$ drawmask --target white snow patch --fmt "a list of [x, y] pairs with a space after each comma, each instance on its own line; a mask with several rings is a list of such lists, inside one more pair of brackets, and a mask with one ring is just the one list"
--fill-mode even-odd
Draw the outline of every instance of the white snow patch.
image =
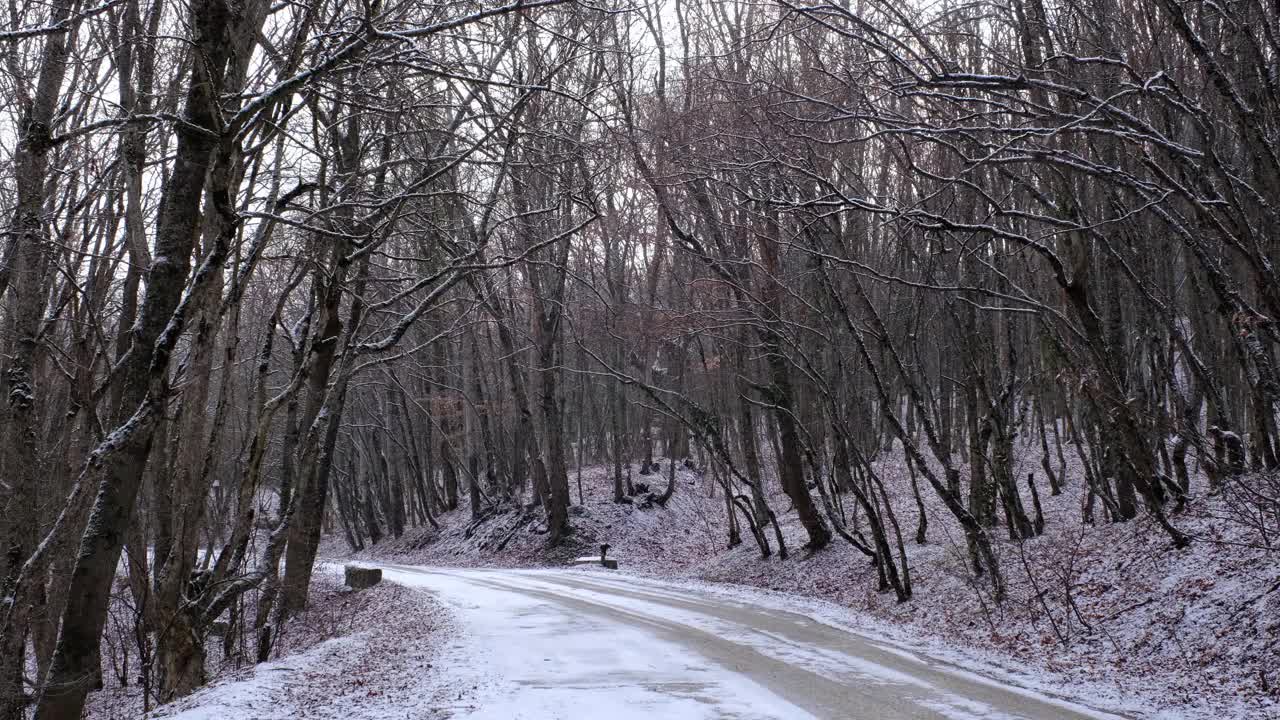
[[301, 709], [281, 699], [282, 691], [292, 682], [299, 682], [301, 673], [310, 668], [332, 662], [338, 655], [356, 650], [368, 642], [368, 634], [362, 633], [358, 635], [331, 639], [309, 650], [280, 660], [258, 665], [245, 678], [217, 684], [203, 689], [183, 700], [148, 714], [146, 718], [170, 718], [174, 720], [226, 720], [230, 718], [253, 718], [257, 720], [291, 720], [301, 715]]

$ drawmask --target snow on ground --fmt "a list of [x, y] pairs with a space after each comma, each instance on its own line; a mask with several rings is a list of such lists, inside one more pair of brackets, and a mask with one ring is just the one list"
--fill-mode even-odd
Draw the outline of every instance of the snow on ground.
[[302, 710], [288, 695], [292, 689], [302, 682], [314, 682], [317, 669], [327, 670], [341, 665], [341, 659], [349, 654], [359, 652], [367, 647], [367, 636], [357, 635], [329, 639], [307, 651], [287, 656], [283, 659], [265, 663], [216, 683], [185, 699], [152, 712], [148, 718], [173, 718], [177, 720], [216, 720], [228, 718], [256, 718], [260, 720], [284, 720], [298, 716]]
[[[584, 502], [570, 519], [577, 531], [570, 545], [547, 555], [540, 514], [509, 509], [476, 524], [465, 509], [443, 516], [440, 530], [421, 530], [365, 551], [361, 556], [432, 565], [522, 567], [563, 564], [608, 542], [624, 573], [781, 592], [815, 616], [929, 651], [933, 655], [1029, 686], [1126, 708], [1141, 718], [1280, 718], [1280, 568], [1276, 553], [1261, 549], [1254, 530], [1237, 522], [1222, 498], [1201, 496], [1172, 521], [1196, 539], [1188, 550], [1176, 551], [1149, 518], [1122, 524], [1081, 525], [1083, 498], [1079, 468], [1068, 464], [1069, 479], [1061, 496], [1051, 497], [1042, 476], [1037, 479], [1046, 521], [1045, 536], [1022, 544], [1006, 540], [1002, 526], [992, 530], [1010, 590], [1008, 599], [998, 606], [968, 571], [962, 534], [927, 486], [921, 488], [929, 522], [928, 543], [914, 544], [917, 514], [905, 465], [891, 459], [876, 463], [893, 502], [910, 563], [915, 598], [904, 605], [875, 590], [875, 574], [864, 556], [837, 538], [829, 549], [810, 555], [801, 550], [805, 537], [786, 498], [775, 492], [770, 501], [781, 516], [791, 557], [762, 559], [746, 532], [743, 545], [727, 550], [724, 501], [709, 479], [681, 469], [678, 488], [666, 509], [614, 504], [605, 467], [583, 470]], [[332, 556], [348, 554], [331, 539], [324, 550]], [[1038, 457], [1026, 456], [1023, 480]], [[660, 491], [666, 475], [650, 477]], [[1024, 502], [1031, 514], [1031, 498], [1023, 485]]]
[[453, 621], [447, 610], [426, 594], [386, 582], [357, 593], [344, 588], [332, 567], [315, 572], [308, 609], [291, 619], [278, 640], [276, 660], [255, 666], [238, 655], [223, 658], [217, 638], [211, 638], [209, 663], [210, 683], [195, 694], [144, 713], [137, 684], [122, 688], [108, 670], [105, 689], [90, 694], [86, 717], [92, 720], [132, 720], [139, 717], [190, 720], [288, 720], [301, 717], [322, 719], [359, 717], [371, 720], [403, 717], [403, 697], [421, 697], [424, 708], [453, 702], [434, 681], [433, 669], [443, 641], [453, 633]]
[[613, 720], [714, 720], [718, 718], [812, 720], [812, 716], [735, 672], [706, 661], [694, 651], [645, 629], [619, 623], [607, 616], [594, 615], [547, 602], [536, 597], [447, 576], [391, 572], [394, 582], [430, 590], [455, 608], [462, 621], [459, 633], [440, 661], [440, 684], [452, 687], [478, 683], [472, 707], [452, 708], [456, 720], [540, 720], [569, 717], [607, 717]]
[[[150, 714], [146, 717], [179, 720], [290, 720], [294, 718], [379, 720], [404, 717], [407, 698], [413, 698], [420, 718], [449, 717], [440, 707], [447, 701], [433, 673], [440, 650], [438, 644], [453, 634], [450, 616], [430, 596], [394, 584], [384, 583], [360, 592], [340, 591], [341, 597], [320, 598], [312, 604], [313, 618], [296, 621], [296, 628], [324, 628], [329, 619], [339, 624], [342, 633], [299, 653], [286, 654], [282, 659], [245, 669]], [[317, 621], [316, 612], [329, 617]]]
[[[540, 708], [532, 717], [576, 717], [565, 708], [587, 707], [605, 717], [627, 712], [636, 701], [659, 689], [668, 697], [652, 698], [645, 705], [668, 705], [648, 716], [780, 717], [787, 720], [818, 715], [824, 717], [944, 717], [948, 719], [1112, 719], [1117, 716], [988, 679], [886, 643], [876, 642], [793, 609], [786, 597], [709, 592], [650, 579], [562, 570], [428, 570], [390, 565], [388, 576], [397, 582], [428, 589], [461, 611], [472, 646], [458, 667], [490, 667], [489, 656], [512, 654], [512, 638], [520, 638], [520, 649], [500, 676], [506, 684], [476, 699], [481, 707]], [[694, 649], [700, 657], [686, 665], [666, 660], [670, 647]], [[690, 716], [679, 705], [691, 688], [704, 706]], [[736, 709], [736, 697], [755, 697], [750, 716]], [[580, 656], [588, 660], [585, 673], [574, 668]]]

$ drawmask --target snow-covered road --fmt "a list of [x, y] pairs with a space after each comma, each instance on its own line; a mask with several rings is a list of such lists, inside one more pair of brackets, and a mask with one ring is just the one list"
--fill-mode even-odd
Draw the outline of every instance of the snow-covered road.
[[913, 653], [821, 623], [773, 599], [756, 595], [733, 598], [624, 575], [576, 570], [465, 570], [382, 565], [387, 580], [430, 591], [457, 613], [463, 628], [437, 666], [445, 675], [443, 681], [468, 687], [466, 702], [453, 707], [452, 717], [474, 720], [628, 719], [805, 718], [872, 720], [940, 719], [953, 720], [1074, 720], [1118, 717], [1001, 684]]

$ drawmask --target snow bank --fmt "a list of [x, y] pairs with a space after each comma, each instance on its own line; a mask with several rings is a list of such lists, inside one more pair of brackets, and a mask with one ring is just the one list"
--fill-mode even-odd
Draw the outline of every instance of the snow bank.
[[402, 717], [403, 697], [410, 692], [427, 708], [444, 691], [437, 686], [433, 670], [442, 643], [453, 634], [453, 617], [429, 595], [395, 585], [383, 584], [356, 593], [341, 586], [341, 568], [322, 567], [314, 574], [310, 606], [289, 622], [277, 640], [277, 660], [255, 665], [239, 657], [222, 657], [216, 637], [210, 644], [210, 683], [194, 694], [143, 713], [141, 695], [135, 684], [122, 689], [107, 669], [107, 689], [90, 694], [87, 718], [102, 720], [121, 718], [179, 718], [183, 720], [290, 720], [297, 717], [345, 719], [355, 716], [366, 718]]

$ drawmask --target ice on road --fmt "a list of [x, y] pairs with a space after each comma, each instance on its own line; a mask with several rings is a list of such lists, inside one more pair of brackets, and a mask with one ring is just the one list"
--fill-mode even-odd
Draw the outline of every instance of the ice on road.
[[577, 571], [458, 570], [382, 565], [387, 580], [428, 590], [455, 610], [463, 629], [438, 666], [455, 682], [472, 689], [466, 703], [454, 708], [451, 717], [470, 720], [641, 719], [694, 720], [698, 719], [985, 720], [1076, 720], [1118, 717], [1001, 684], [848, 632], [763, 600], [735, 600], [626, 576]]

